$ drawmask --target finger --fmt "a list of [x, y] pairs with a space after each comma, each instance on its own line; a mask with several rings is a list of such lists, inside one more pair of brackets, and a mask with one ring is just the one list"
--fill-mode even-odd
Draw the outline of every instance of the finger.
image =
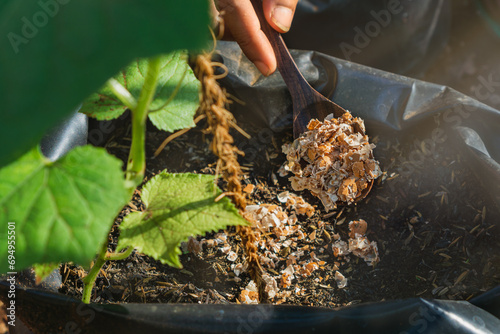
[[222, 17], [219, 12], [219, 11], [216, 6], [216, 4], [213, 0], [211, 1], [209, 7], [210, 5], [209, 11], [210, 13], [211, 25], [218, 40], [219, 39], [220, 39], [228, 41], [234, 41], [234, 39], [231, 34], [225, 27]]
[[269, 41], [260, 27], [260, 23], [251, 3], [249, 0], [217, 0], [218, 9], [224, 20], [225, 30], [230, 32], [235, 41], [237, 41], [245, 55], [252, 61], [263, 75], [267, 76], [274, 72], [276, 68], [276, 61], [273, 50]]
[[266, 18], [269, 24], [276, 30], [281, 33], [285, 33], [288, 32], [291, 26], [298, 0], [263, 0], [263, 7]]

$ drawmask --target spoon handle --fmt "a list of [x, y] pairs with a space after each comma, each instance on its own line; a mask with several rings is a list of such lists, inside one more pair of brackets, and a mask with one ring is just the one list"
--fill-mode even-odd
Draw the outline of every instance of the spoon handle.
[[[309, 91], [313, 88], [310, 86], [302, 75], [290, 54], [280, 34], [269, 25], [265, 17], [261, 0], [251, 0], [258, 17], [261, 24], [261, 30], [264, 32], [271, 44], [275, 54], [277, 62], [277, 67], [283, 78], [294, 100], [299, 97], [304, 97], [304, 91]], [[305, 101], [303, 101], [302, 106], [305, 106]]]
[[324, 120], [326, 116], [333, 113], [335, 117], [339, 117], [345, 113], [345, 110], [322, 95], [311, 86], [309, 84], [302, 75], [290, 54], [280, 34], [269, 25], [265, 17], [262, 6], [262, 0], [251, 0], [260, 22], [262, 31], [264, 32], [271, 44], [276, 57], [278, 69], [290, 92], [293, 105], [293, 130], [294, 138], [298, 138], [300, 134], [306, 131], [309, 121], [314, 118], [320, 120]]

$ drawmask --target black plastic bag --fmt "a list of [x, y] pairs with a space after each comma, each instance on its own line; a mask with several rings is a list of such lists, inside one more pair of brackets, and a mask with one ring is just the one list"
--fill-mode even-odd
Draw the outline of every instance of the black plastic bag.
[[450, 0], [422, 0], [418, 1], [406, 0], [299, 0], [291, 31], [283, 36], [289, 48], [294, 49], [316, 51], [354, 62], [400, 74], [408, 74], [418, 72], [430, 65], [443, 48], [448, 40], [451, 21]]
[[72, 115], [67, 118], [42, 138], [40, 145], [41, 150], [45, 157], [53, 161], [59, 159], [75, 147], [84, 145], [87, 143], [88, 131], [88, 120], [87, 116], [78, 112], [79, 107]]
[[[57, 327], [61, 333], [100, 333], [117, 334], [142, 332], [149, 333], [295, 333], [357, 333], [384, 334], [391, 333], [408, 334], [412, 333], [467, 334], [497, 333], [500, 326], [500, 320], [486, 311], [467, 302], [457, 301], [432, 301], [416, 298], [404, 300], [367, 304], [335, 310], [325, 308], [269, 304], [247, 305], [151, 304], [121, 304], [113, 305], [85, 304], [80, 301], [61, 295], [35, 290], [19, 289], [16, 296], [19, 318], [32, 326], [36, 326], [44, 334]], [[5, 293], [9, 286], [3, 282], [0, 286], [0, 292]]]

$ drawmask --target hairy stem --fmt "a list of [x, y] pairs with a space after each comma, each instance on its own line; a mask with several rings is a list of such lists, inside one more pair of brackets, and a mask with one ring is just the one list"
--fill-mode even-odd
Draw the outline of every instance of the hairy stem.
[[132, 142], [127, 167], [126, 176], [127, 188], [134, 189], [142, 182], [144, 175], [146, 163], [145, 154], [145, 141], [147, 116], [150, 108], [151, 103], [155, 94], [161, 66], [160, 63], [160, 57], [154, 57], [149, 60], [147, 73], [143, 87], [136, 107], [132, 109]]
[[92, 291], [95, 284], [96, 279], [103, 266], [107, 261], [114, 260], [123, 260], [127, 258], [133, 252], [134, 248], [130, 246], [125, 252], [117, 253], [107, 253], [108, 243], [106, 242], [101, 249], [97, 257], [95, 262], [90, 270], [83, 280], [84, 285], [82, 299], [83, 303], [89, 304], [91, 299]]
[[133, 247], [129, 247], [126, 251], [119, 253], [107, 253], [105, 259], [108, 260], [118, 261], [119, 260], [123, 260], [130, 256], [134, 249]]
[[[108, 82], [108, 86], [122, 103], [130, 109], [132, 113], [132, 142], [130, 150], [126, 173], [126, 186], [132, 191], [143, 181], [146, 163], [145, 152], [146, 121], [150, 106], [155, 94], [161, 67], [160, 57], [154, 57], [149, 60], [147, 74], [137, 103], [132, 95], [117, 81], [111, 78]], [[85, 303], [90, 303], [92, 291], [97, 277], [103, 265], [109, 260], [121, 260], [126, 258], [133, 252], [133, 247], [129, 247], [124, 253], [107, 253], [108, 242], [106, 242], [103, 246], [98, 254], [94, 264], [83, 281], [84, 285], [82, 300]]]
[[103, 265], [105, 264], [108, 244], [108, 242], [106, 241], [100, 251], [92, 267], [88, 273], [83, 280], [84, 285], [82, 297], [82, 301], [87, 304], [89, 304], [91, 299], [92, 292], [93, 286], [94, 288], [95, 281]]
[[107, 83], [107, 86], [120, 101], [122, 103], [128, 108], [131, 110], [135, 109], [137, 105], [137, 103], [135, 99], [129, 91], [121, 84], [115, 79], [114, 78], [110, 78]]

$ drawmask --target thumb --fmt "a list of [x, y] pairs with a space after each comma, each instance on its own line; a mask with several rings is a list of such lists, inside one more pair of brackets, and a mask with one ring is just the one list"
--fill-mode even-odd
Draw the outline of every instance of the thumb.
[[264, 13], [269, 24], [276, 30], [281, 33], [285, 33], [288, 32], [291, 26], [298, 0], [263, 0], [263, 7]]

